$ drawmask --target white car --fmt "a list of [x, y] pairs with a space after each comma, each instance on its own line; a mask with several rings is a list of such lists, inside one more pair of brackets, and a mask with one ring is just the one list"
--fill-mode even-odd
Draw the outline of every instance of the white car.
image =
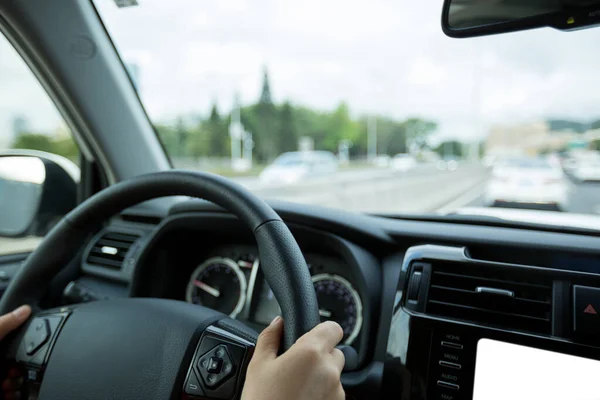
[[577, 165], [572, 172], [575, 177], [581, 182], [590, 181], [600, 181], [600, 156], [595, 158], [589, 158], [581, 160]]
[[409, 154], [402, 153], [400, 154], [396, 154], [393, 158], [391, 162], [391, 168], [397, 171], [405, 172], [409, 171], [413, 169], [417, 166], [417, 162], [416, 158]]
[[330, 174], [336, 172], [338, 167], [337, 159], [333, 153], [326, 151], [303, 151], [301, 152], [290, 152], [284, 153], [277, 157], [272, 164], [265, 168], [262, 172], [259, 177], [260, 182], [264, 184], [290, 184], [299, 182], [306, 179]]
[[449, 159], [447, 160], [439, 160], [436, 165], [438, 169], [439, 170], [443, 170], [454, 171], [458, 169], [458, 161], [457, 161], [453, 159]]
[[545, 160], [533, 158], [508, 159], [497, 163], [493, 169], [491, 177], [485, 189], [484, 198], [485, 204], [491, 206], [500, 206], [504, 205], [516, 207], [565, 210], [569, 196], [569, 183], [562, 169], [549, 163]]

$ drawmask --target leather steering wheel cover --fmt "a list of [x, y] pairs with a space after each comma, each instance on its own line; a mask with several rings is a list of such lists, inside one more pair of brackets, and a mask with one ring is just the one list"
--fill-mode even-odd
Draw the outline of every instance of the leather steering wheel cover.
[[271, 207], [241, 186], [218, 175], [200, 172], [171, 170], [141, 176], [110, 186], [87, 200], [70, 212], [45, 238], [41, 244], [27, 259], [11, 282], [0, 300], [0, 313], [4, 314], [25, 303], [35, 306], [44, 294], [48, 283], [71, 259], [93, 231], [106, 220], [124, 209], [154, 198], [182, 195], [206, 199], [226, 209], [238, 217], [254, 233], [258, 246], [262, 269], [281, 307], [285, 325], [284, 350], [288, 349], [298, 338], [319, 323], [318, 307], [308, 268], [296, 241], [287, 227]]

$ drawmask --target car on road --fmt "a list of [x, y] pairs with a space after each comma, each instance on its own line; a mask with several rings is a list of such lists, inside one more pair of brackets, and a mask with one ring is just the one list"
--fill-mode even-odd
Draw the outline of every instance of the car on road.
[[306, 179], [329, 175], [337, 171], [338, 165], [337, 159], [333, 153], [326, 151], [300, 151], [298, 152], [287, 152], [280, 155], [268, 166], [262, 171], [259, 177], [260, 182], [264, 184], [290, 184], [299, 182]]
[[580, 160], [576, 167], [572, 171], [572, 173], [577, 180], [581, 182], [596, 182], [600, 181], [600, 155], [596, 155], [593, 157], [588, 157]]
[[413, 169], [417, 166], [417, 161], [415, 157], [409, 154], [403, 153], [399, 153], [401, 154], [396, 154], [393, 158], [391, 162], [391, 168], [396, 171], [405, 172], [409, 171]]
[[442, 170], [443, 171], [447, 170], [450, 171], [454, 171], [458, 169], [458, 165], [459, 165], [457, 160], [452, 158], [447, 159], [439, 160], [436, 165], [438, 170]]
[[391, 159], [389, 155], [379, 155], [374, 158], [373, 163], [374, 166], [382, 168], [388, 167], [390, 164]]
[[484, 198], [484, 204], [491, 206], [507, 206], [519, 208], [566, 210], [570, 184], [562, 169], [541, 158], [514, 158], [497, 162], [485, 189]]

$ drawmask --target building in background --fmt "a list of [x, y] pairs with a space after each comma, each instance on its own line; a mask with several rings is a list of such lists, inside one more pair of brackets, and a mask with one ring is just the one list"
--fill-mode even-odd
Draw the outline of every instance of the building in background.
[[502, 157], [509, 156], [535, 156], [548, 153], [561, 151], [567, 149], [571, 142], [585, 140], [589, 134], [575, 131], [569, 129], [559, 130], [552, 130], [552, 124], [545, 122], [538, 122], [508, 125], [496, 125], [491, 127], [490, 132], [485, 143], [485, 155], [490, 156]]

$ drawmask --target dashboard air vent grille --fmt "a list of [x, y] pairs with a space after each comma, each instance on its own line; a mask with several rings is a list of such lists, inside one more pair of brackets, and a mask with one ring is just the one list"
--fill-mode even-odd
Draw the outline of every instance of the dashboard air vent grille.
[[132, 244], [141, 236], [132, 234], [119, 232], [106, 232], [94, 243], [88, 255], [86, 260], [88, 264], [116, 270], [120, 270], [122, 266], [125, 257]]
[[530, 280], [515, 273], [460, 263], [446, 262], [435, 262], [432, 266], [432, 273], [426, 308], [427, 313], [456, 319], [471, 321], [488, 325], [530, 332], [547, 334], [551, 332], [552, 281]]

